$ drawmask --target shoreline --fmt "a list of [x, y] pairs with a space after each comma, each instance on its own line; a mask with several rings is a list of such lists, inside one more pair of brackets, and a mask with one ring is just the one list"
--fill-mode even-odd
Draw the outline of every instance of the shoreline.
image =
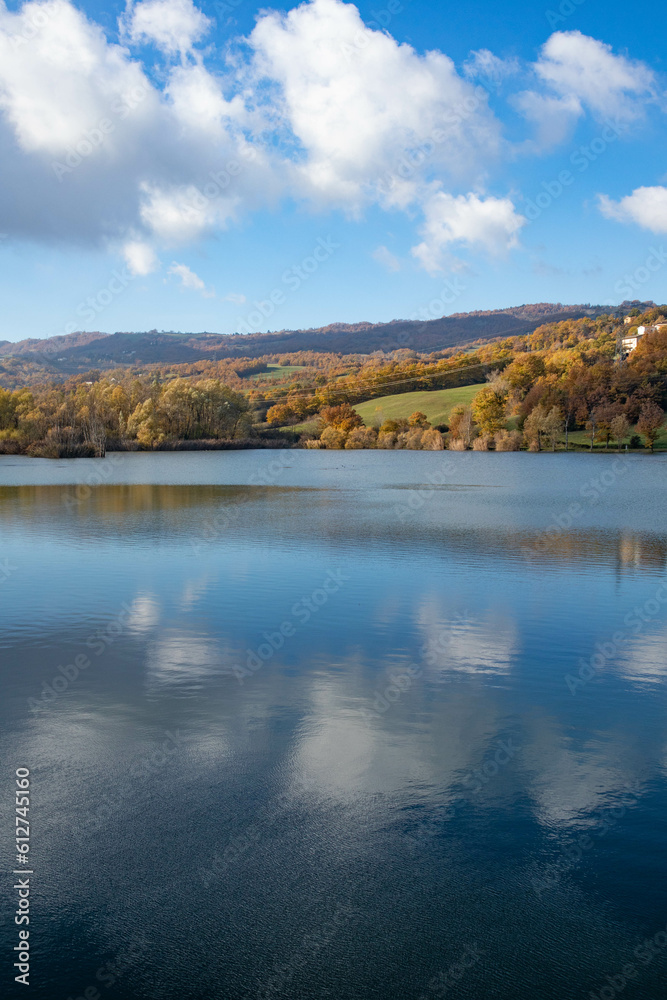
[[119, 446], [116, 442], [101, 455], [79, 452], [75, 454], [31, 454], [27, 452], [0, 451], [0, 459], [9, 458], [38, 459], [48, 461], [75, 461], [81, 459], [104, 461], [108, 456], [115, 454], [135, 454], [140, 455], [229, 451], [295, 451], [328, 453], [334, 455], [364, 451], [384, 454], [388, 453], [457, 454], [484, 454], [569, 455], [608, 456], [614, 458], [633, 455], [638, 456], [654, 456], [667, 455], [667, 447], [658, 448], [651, 452], [649, 448], [631, 449], [613, 449], [578, 447], [551, 449], [543, 449], [538, 452], [523, 448], [512, 451], [499, 451], [495, 449], [479, 450], [440, 449], [436, 450], [407, 448], [397, 449], [313, 449], [291, 442], [272, 439], [271, 441], [247, 440], [237, 442], [223, 441], [195, 441], [165, 442], [153, 448]]

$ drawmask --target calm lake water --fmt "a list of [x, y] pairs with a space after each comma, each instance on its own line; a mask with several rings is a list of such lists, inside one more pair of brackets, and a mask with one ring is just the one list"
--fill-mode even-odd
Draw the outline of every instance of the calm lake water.
[[[662, 999], [667, 968], [667, 626], [667, 457], [654, 456], [251, 451], [110, 456], [103, 461], [56, 462], [0, 457], [0, 637], [2, 681], [2, 860], [5, 871], [18, 867], [11, 849], [15, 768], [31, 771], [31, 991], [34, 1000], [179, 1000], [267, 998], [370, 1000], [630, 998]], [[13, 980], [16, 893], [8, 876], [0, 928], [4, 996], [27, 996]]]

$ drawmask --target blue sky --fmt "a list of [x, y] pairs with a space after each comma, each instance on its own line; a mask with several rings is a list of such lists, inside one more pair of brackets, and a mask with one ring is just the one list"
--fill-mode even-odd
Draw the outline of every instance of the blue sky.
[[667, 300], [667, 204], [665, 28], [648, 6], [566, 0], [549, 5], [475, 3], [445, 5], [413, 0], [352, 4], [329, 0], [259, 7], [251, 0], [146, 0], [125, 6], [35, 0], [0, 8], [0, 252], [2, 291], [0, 340], [51, 336], [77, 330], [169, 330], [230, 332], [320, 326], [331, 322], [425, 317], [539, 301], [617, 303], [626, 298]]

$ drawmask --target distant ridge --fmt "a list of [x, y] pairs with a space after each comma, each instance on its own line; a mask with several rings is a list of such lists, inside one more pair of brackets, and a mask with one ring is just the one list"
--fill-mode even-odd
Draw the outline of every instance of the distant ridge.
[[635, 307], [643, 311], [654, 306], [652, 302], [624, 302], [618, 307], [553, 303], [526, 304], [506, 309], [459, 313], [431, 320], [396, 320], [386, 323], [333, 323], [320, 328], [249, 334], [190, 333], [157, 331], [130, 333], [79, 332], [43, 339], [32, 338], [15, 343], [0, 340], [0, 374], [19, 359], [43, 370], [45, 375], [63, 377], [93, 368], [101, 370], [152, 364], [177, 364], [236, 357], [252, 358], [307, 350], [349, 355], [409, 349], [419, 353], [429, 353], [495, 338], [528, 334], [544, 323], [604, 314], [625, 314]]

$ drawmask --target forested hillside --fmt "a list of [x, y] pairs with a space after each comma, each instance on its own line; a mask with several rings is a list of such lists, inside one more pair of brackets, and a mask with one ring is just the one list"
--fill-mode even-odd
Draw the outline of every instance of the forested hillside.
[[12, 343], [0, 341], [0, 386], [11, 387], [36, 384], [47, 378], [62, 379], [91, 370], [108, 371], [121, 367], [137, 373], [147, 366], [173, 366], [223, 360], [258, 359], [280, 354], [308, 352], [319, 354], [362, 355], [408, 349], [422, 354], [512, 335], [526, 335], [542, 323], [586, 316], [598, 316], [606, 310], [599, 306], [566, 306], [550, 303], [532, 304], [501, 310], [455, 314], [435, 319], [430, 318], [437, 307], [444, 308], [444, 303], [436, 300], [410, 320], [397, 320], [387, 323], [332, 324], [318, 329], [225, 336], [211, 333], [195, 334], [152, 330], [146, 333], [77, 333], [40, 340], [32, 339]]
[[[156, 365], [141, 373], [121, 368], [0, 391], [0, 451], [46, 456], [103, 454], [106, 448], [196, 447], [208, 442], [238, 446], [262, 445], [343, 448], [405, 448], [507, 450], [609, 445], [653, 448], [660, 439], [667, 400], [667, 307], [656, 307], [629, 317], [605, 315], [541, 324], [533, 332], [478, 344], [474, 348], [426, 353], [407, 348], [369, 356], [310, 351], [243, 359], [199, 360], [193, 363]], [[483, 384], [470, 403], [448, 409], [448, 422], [433, 427], [421, 410], [368, 425], [354, 407], [361, 403], [396, 395]], [[641, 325], [648, 330], [630, 354], [621, 349], [622, 338]]]

